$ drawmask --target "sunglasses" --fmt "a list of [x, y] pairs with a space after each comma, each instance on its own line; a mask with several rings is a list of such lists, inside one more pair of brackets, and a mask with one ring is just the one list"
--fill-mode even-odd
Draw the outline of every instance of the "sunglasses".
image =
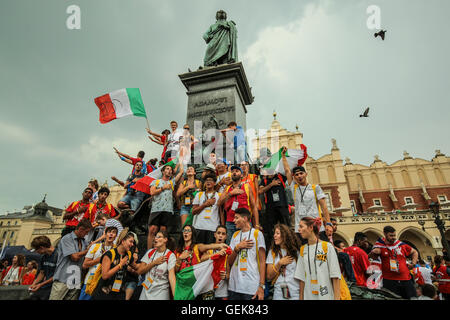
[[186, 229], [181, 232], [186, 233], [190, 233], [193, 231], [189, 229]]

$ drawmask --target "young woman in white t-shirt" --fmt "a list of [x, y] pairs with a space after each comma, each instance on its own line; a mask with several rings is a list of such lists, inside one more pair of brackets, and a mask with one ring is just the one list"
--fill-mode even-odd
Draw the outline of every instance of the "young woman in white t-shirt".
[[266, 260], [267, 279], [272, 281], [274, 285], [274, 291], [273, 300], [299, 300], [300, 281], [294, 278], [299, 254], [299, 247], [297, 239], [293, 231], [289, 229], [289, 227], [283, 224], [277, 224], [274, 228], [274, 233], [272, 247], [269, 251]]
[[322, 223], [320, 218], [304, 217], [300, 220], [299, 227], [299, 231], [302, 238], [307, 239], [307, 243], [300, 248], [300, 253], [295, 274], [295, 278], [300, 280], [300, 300], [340, 300], [340, 279], [341, 275], [340, 268], [336, 252], [332, 244], [328, 242], [321, 241], [318, 236], [320, 227]]
[[3, 276], [1, 280], [1, 285], [21, 285], [25, 271], [25, 256], [21, 254], [14, 255], [14, 256], [12, 260], [12, 265], [5, 270]]
[[176, 261], [175, 254], [167, 247], [172, 247], [172, 244], [168, 244], [173, 240], [169, 238], [167, 231], [164, 230], [157, 233], [154, 239], [154, 248], [147, 251], [141, 260], [137, 273], [140, 275], [145, 274], [142, 292], [139, 299], [142, 300], [170, 300], [170, 293], [174, 296], [176, 283], [175, 266]]

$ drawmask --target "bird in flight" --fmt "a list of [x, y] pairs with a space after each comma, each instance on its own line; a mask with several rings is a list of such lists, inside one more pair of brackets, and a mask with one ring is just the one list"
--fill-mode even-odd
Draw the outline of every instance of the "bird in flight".
[[368, 117], [369, 109], [369, 107], [367, 107], [363, 114], [360, 114], [359, 117]]
[[385, 30], [380, 30], [380, 31], [374, 34], [375, 39], [377, 36], [380, 36], [383, 41], [384, 41], [385, 37], [385, 33], [388, 31]]

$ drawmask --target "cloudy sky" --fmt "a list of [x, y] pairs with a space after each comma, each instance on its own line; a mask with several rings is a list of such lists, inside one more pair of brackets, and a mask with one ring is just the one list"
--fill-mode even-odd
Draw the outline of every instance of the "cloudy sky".
[[[201, 66], [206, 46], [201, 36], [213, 22], [216, 10], [223, 9], [238, 27], [238, 51], [256, 100], [248, 108], [247, 127], [266, 130], [270, 125], [274, 108], [283, 127], [293, 131], [297, 123], [312, 157], [317, 158], [331, 151], [331, 137], [336, 139], [343, 158], [348, 157], [355, 163], [370, 165], [375, 154], [388, 163], [401, 159], [404, 149], [412, 156], [430, 160], [437, 148], [449, 155], [450, 115], [449, 81], [450, 67], [449, 20], [450, 2], [445, 0], [423, 1], [395, 0], [347, 1], [253, 0], [214, 1], [148, 0], [2, 0], [0, 4], [0, 146], [2, 157], [0, 171], [0, 214], [40, 201], [46, 192], [49, 205], [62, 207], [79, 198], [89, 179], [94, 177], [103, 182], [113, 175], [125, 179], [131, 168], [116, 157], [112, 147], [133, 155], [141, 148], [147, 152], [146, 158], [161, 155], [161, 147], [150, 143], [145, 134], [145, 119], [129, 117], [101, 125], [98, 120], [98, 110], [92, 99], [107, 92], [128, 87], [140, 88], [152, 129], [161, 132], [173, 118], [183, 124], [186, 118], [187, 96], [178, 75]], [[373, 36], [375, 30], [367, 29], [368, 5], [377, 5], [381, 10], [381, 27], [388, 30], [385, 42]], [[66, 8], [74, 3], [81, 8], [81, 30], [68, 30]], [[358, 116], [367, 106], [371, 107], [370, 118], [361, 120]]]

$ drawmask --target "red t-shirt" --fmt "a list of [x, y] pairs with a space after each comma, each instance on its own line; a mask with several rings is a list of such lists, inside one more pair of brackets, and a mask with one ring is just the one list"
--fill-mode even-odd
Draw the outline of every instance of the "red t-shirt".
[[[90, 203], [84, 203], [81, 201], [77, 201], [72, 203], [71, 203], [67, 209], [65, 210], [67, 213], [71, 213], [77, 211], [78, 208], [82, 208], [86, 207], [86, 212], [89, 208]], [[75, 227], [77, 226], [80, 221], [81, 221], [85, 214], [85, 212], [81, 212], [70, 219], [66, 222], [66, 226]]]
[[[383, 278], [389, 280], [400, 280], [402, 281], [411, 279], [411, 275], [410, 271], [407, 266], [406, 262], [406, 258], [411, 255], [412, 249], [410, 246], [398, 240], [393, 244], [387, 244], [384, 238], [377, 241], [373, 248], [379, 248], [381, 251], [380, 257], [382, 262], [381, 266]], [[391, 271], [391, 260], [395, 265], [395, 261], [399, 262], [398, 263], [398, 271]]]
[[161, 157], [161, 159], [164, 159], [167, 147], [166, 140], [167, 140], [167, 136], [163, 135], [161, 138], [161, 140], [164, 146], [163, 151]]
[[[227, 201], [224, 206], [224, 209], [226, 213], [226, 221], [229, 222], [233, 222], [234, 220], [235, 212], [236, 211], [232, 210], [233, 202], [237, 201], [238, 205], [236, 209], [239, 208], [245, 208], [249, 210], [250, 212], [250, 209], [248, 203], [249, 200], [244, 186], [246, 184], [241, 184], [240, 189], [244, 191], [242, 194], [235, 196], [231, 196]], [[227, 189], [229, 194], [233, 189], [233, 186]]]
[[36, 273], [36, 270], [32, 271], [28, 273], [25, 273], [23, 277], [22, 285], [30, 285], [34, 282]]
[[95, 219], [99, 213], [104, 213], [108, 215], [112, 218], [116, 216], [116, 214], [115, 210], [113, 206], [109, 204], [109, 205], [105, 203], [105, 204], [101, 205], [98, 203], [94, 204], [92, 204], [85, 213], [84, 218], [90, 219], [91, 223], [94, 223]]
[[344, 252], [348, 254], [350, 258], [352, 264], [357, 285], [360, 286], [367, 286], [367, 278], [366, 271], [370, 264], [367, 253], [363, 250], [357, 246], [352, 246], [345, 249]]
[[[447, 272], [447, 266], [443, 265], [442, 265], [438, 267], [440, 268], [435, 267], [433, 272], [438, 280], [438, 288], [441, 293], [450, 294], [450, 276]], [[447, 280], [445, 281], [439, 281], [440, 280]]]

